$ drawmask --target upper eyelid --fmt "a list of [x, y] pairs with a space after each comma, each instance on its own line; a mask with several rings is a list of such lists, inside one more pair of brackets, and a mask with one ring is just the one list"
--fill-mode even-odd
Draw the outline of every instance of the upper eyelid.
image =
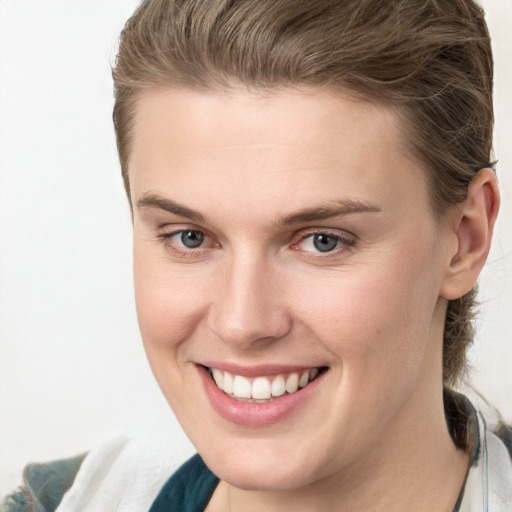
[[323, 234], [340, 238], [341, 239], [349, 240], [353, 241], [357, 240], [357, 236], [351, 232], [343, 229], [339, 229], [319, 228], [311, 227], [313, 228], [306, 228], [299, 230], [295, 236], [305, 238], [309, 236], [315, 236], [313, 235]]
[[171, 238], [176, 236], [182, 233], [187, 232], [193, 231], [198, 232], [203, 234], [206, 240], [207, 239], [213, 240], [215, 239], [203, 230], [191, 228], [180, 228], [182, 229], [177, 229], [167, 232], [164, 231], [156, 235], [160, 238]]
[[179, 223], [173, 224], [167, 223], [159, 226], [155, 230], [158, 237], [166, 236], [169, 237], [185, 231], [195, 231], [203, 233], [207, 237], [213, 239], [217, 238], [207, 229], [198, 226], [193, 224], [185, 223]]
[[356, 241], [355, 237], [350, 237], [344, 236], [339, 234], [322, 231], [318, 232], [308, 233], [300, 237], [296, 242], [292, 243], [292, 247], [296, 246], [301, 243], [316, 235], [325, 235], [332, 238], [336, 239], [340, 242], [342, 242], [344, 246], [348, 247], [349, 246], [351, 247], [355, 245]]
[[[304, 250], [308, 255], [308, 257], [313, 259], [334, 257], [353, 249], [356, 245], [358, 241], [357, 236], [348, 231], [339, 229], [317, 228], [303, 229], [295, 236], [294, 240], [290, 245], [292, 249], [299, 250]], [[311, 251], [307, 251], [298, 246], [315, 235], [324, 235], [335, 238], [339, 242], [341, 243], [341, 246], [333, 250], [324, 253]]]

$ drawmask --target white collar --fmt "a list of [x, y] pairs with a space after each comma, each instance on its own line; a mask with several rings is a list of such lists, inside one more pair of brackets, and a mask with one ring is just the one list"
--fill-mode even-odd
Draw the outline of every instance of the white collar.
[[507, 449], [501, 440], [487, 428], [487, 424], [481, 412], [476, 412], [478, 429], [475, 454], [466, 480], [463, 498], [459, 508], [456, 508], [454, 512], [512, 512], [512, 462]]

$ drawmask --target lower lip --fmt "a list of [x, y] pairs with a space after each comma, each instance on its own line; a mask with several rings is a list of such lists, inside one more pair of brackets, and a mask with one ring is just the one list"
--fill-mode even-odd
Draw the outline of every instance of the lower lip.
[[217, 387], [206, 368], [198, 365], [198, 369], [201, 376], [206, 393], [214, 410], [223, 418], [235, 424], [250, 427], [261, 427], [280, 422], [290, 415], [294, 411], [308, 401], [320, 383], [323, 379], [325, 372], [323, 372], [305, 387], [292, 394], [285, 394], [280, 397], [276, 397], [273, 401], [264, 403], [252, 403], [239, 401], [227, 395]]

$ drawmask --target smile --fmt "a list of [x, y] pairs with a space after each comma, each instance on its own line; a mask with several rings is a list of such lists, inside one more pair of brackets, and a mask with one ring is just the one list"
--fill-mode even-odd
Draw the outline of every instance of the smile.
[[318, 376], [320, 369], [316, 368], [307, 369], [300, 372], [293, 372], [269, 376], [257, 376], [253, 378], [248, 378], [215, 368], [209, 368], [209, 372], [218, 388], [229, 396], [238, 400], [254, 403], [267, 403], [286, 394], [294, 394], [300, 389], [304, 388]]
[[250, 428], [266, 427], [279, 422], [285, 421], [299, 411], [305, 411], [304, 405], [323, 395], [319, 391], [328, 374], [328, 366], [310, 367], [264, 365], [248, 367], [225, 363], [212, 363], [195, 364], [206, 395], [210, 404], [217, 414], [230, 423]]

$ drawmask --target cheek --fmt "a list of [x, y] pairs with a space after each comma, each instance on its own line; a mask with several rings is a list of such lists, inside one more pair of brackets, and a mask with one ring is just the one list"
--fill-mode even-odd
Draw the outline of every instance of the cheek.
[[196, 371], [187, 363], [191, 360], [188, 356], [189, 347], [186, 341], [190, 339], [201, 320], [204, 304], [201, 281], [197, 276], [192, 277], [168, 263], [163, 255], [155, 255], [155, 249], [134, 246], [134, 279], [137, 315], [144, 348], [153, 373], [164, 395], [178, 418], [188, 417], [191, 413], [188, 409], [195, 401], [196, 392], [193, 386], [184, 386], [184, 376]]
[[205, 289], [203, 276], [190, 272], [185, 272], [165, 261], [165, 255], [157, 254], [152, 250], [134, 246], [134, 279], [136, 303], [138, 319], [143, 341], [150, 357], [153, 351], [159, 352], [171, 349], [178, 349], [183, 341], [189, 337], [199, 322], [206, 305]]
[[323, 286], [316, 286], [307, 298], [302, 294], [310, 323], [310, 328], [321, 341], [340, 361], [340, 371], [351, 379], [372, 385], [378, 380], [380, 386], [386, 378], [394, 377], [392, 381], [400, 381], [400, 377], [410, 378], [418, 372], [422, 364], [428, 343], [433, 315], [437, 300], [434, 275], [429, 270], [433, 263], [426, 258], [413, 258], [409, 261], [381, 260], [379, 265], [368, 265], [363, 268], [355, 268], [325, 281]]
[[[363, 439], [369, 442], [415, 394], [421, 386], [425, 372], [430, 374], [432, 361], [429, 354], [430, 332], [437, 297], [432, 279], [417, 270], [416, 265], [394, 264], [390, 260], [384, 267], [366, 268], [361, 273], [356, 270], [315, 289], [314, 297], [310, 297], [308, 313], [310, 331], [333, 356], [334, 363], [331, 367], [335, 406], [328, 415], [344, 434], [346, 445], [364, 449]], [[357, 430], [350, 427], [358, 424]]]

